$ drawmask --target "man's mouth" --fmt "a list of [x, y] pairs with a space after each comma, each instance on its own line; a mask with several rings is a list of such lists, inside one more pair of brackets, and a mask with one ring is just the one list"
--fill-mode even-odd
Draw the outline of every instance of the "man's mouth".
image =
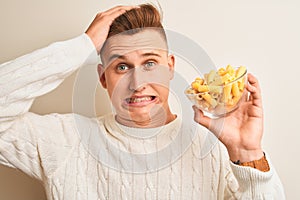
[[143, 104], [151, 102], [155, 100], [156, 98], [156, 96], [143, 96], [139, 97], [135, 96], [137, 97], [133, 97], [127, 98], [125, 99], [126, 103], [131, 105], [134, 104]]

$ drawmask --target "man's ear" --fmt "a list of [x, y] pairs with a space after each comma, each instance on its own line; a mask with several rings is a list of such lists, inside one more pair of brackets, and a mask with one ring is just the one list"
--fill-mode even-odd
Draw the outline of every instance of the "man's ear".
[[107, 87], [105, 73], [103, 72], [105, 72], [104, 68], [102, 64], [98, 64], [98, 68], [97, 69], [100, 82], [102, 86], [102, 87], [106, 89]]
[[168, 64], [170, 72], [170, 80], [173, 79], [174, 75], [174, 69], [175, 63], [175, 59], [174, 55], [170, 54], [172, 55], [168, 55]]

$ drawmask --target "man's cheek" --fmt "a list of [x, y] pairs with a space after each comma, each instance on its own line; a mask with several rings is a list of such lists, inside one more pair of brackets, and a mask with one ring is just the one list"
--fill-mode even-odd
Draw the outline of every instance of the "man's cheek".
[[156, 84], [161, 86], [167, 88], [169, 87], [169, 83], [170, 71], [168, 67], [164, 66], [159, 66], [154, 69], [154, 70], [147, 72], [144, 73], [144, 75], [146, 82]]
[[109, 94], [112, 101], [116, 102], [120, 102], [121, 99], [125, 97], [128, 86], [128, 84], [123, 80], [119, 80], [119, 81], [112, 83], [107, 83], [110, 84], [109, 87]]

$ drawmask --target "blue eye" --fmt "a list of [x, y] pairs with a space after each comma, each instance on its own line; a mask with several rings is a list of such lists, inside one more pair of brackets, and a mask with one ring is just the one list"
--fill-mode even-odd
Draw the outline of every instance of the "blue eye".
[[153, 61], [147, 61], [149, 62], [145, 63], [145, 65], [144, 65], [146, 70], [148, 70], [155, 66], [157, 64]]
[[129, 67], [128, 66], [124, 64], [121, 64], [117, 66], [117, 70], [120, 71], [124, 71], [129, 69]]

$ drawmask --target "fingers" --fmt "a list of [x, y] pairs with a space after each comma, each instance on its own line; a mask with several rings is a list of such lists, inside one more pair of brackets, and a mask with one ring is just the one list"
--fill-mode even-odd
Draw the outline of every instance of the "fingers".
[[256, 77], [250, 73], [248, 73], [248, 77], [246, 78], [248, 78], [248, 82], [252, 85], [259, 90], [260, 90], [260, 87], [258, 81]]
[[130, 10], [134, 8], [139, 8], [136, 6], [119, 6], [112, 8], [102, 13], [99, 14], [102, 16], [108, 17], [107, 18], [108, 21], [109, 19], [110, 25], [112, 23], [114, 19], [125, 13], [125, 12]]
[[205, 116], [204, 115], [202, 111], [200, 110], [195, 106], [193, 106], [194, 114], [194, 118], [195, 122], [196, 122], [207, 128], [209, 128], [210, 121], [211, 119], [209, 117]]
[[111, 25], [114, 20], [118, 17], [126, 12], [128, 10], [117, 10], [113, 12], [108, 15], [107, 16], [107, 21], [108, 19], [110, 24], [108, 25]]
[[262, 106], [262, 103], [261, 92], [258, 80], [253, 75], [249, 73], [248, 76], [248, 82], [250, 82], [246, 85], [246, 89], [250, 92], [250, 99], [248, 100], [252, 101], [253, 105], [260, 107]]
[[113, 21], [118, 17], [123, 14], [127, 11], [134, 8], [140, 8], [137, 6], [117, 6], [101, 13], [98, 13], [97, 15], [86, 31], [86, 33], [91, 39], [95, 46], [98, 53], [99, 53], [104, 43], [107, 38], [110, 27]]
[[132, 9], [135, 8], [139, 8], [136, 6], [117, 6], [115, 7], [114, 7], [108, 10], [101, 13], [98, 13], [98, 16], [102, 18], [103, 17], [107, 19], [108, 21], [112, 22], [113, 20], [127, 11]]

